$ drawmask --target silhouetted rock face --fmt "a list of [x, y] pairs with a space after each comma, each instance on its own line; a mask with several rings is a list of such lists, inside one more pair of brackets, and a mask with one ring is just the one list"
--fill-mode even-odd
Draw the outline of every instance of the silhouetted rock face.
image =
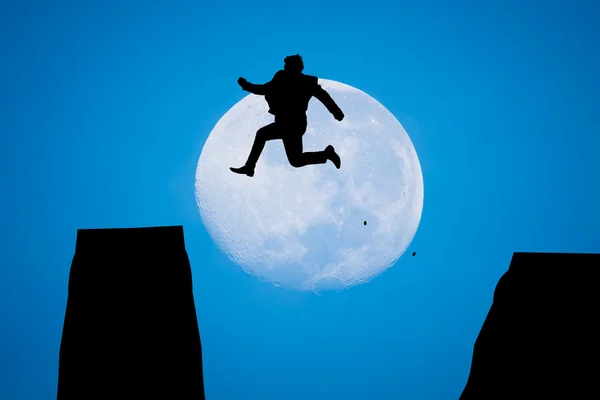
[[78, 230], [76, 249], [70, 272], [68, 298], [59, 359], [58, 400], [113, 399], [204, 399], [202, 352], [193, 296], [191, 270], [185, 247], [182, 226], [172, 227]]
[[598, 274], [600, 265], [600, 255], [583, 254], [529, 253], [514, 253], [509, 270], [501, 277], [496, 288], [492, 305], [475, 344], [470, 374], [460, 400], [516, 399], [543, 399], [556, 398], [569, 399], [600, 398], [597, 382], [598, 366], [598, 343], [600, 339]]

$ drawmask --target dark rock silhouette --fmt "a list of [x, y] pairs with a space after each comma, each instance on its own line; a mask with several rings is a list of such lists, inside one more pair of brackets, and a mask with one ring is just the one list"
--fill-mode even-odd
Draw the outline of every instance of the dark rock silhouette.
[[344, 114], [329, 94], [319, 85], [317, 77], [303, 74], [304, 66], [302, 57], [298, 54], [285, 57], [283, 70], [279, 70], [270, 81], [264, 84], [254, 84], [241, 77], [237, 80], [242, 89], [251, 93], [264, 96], [269, 106], [269, 112], [275, 117], [274, 122], [259, 129], [256, 134], [254, 142], [246, 162], [243, 166], [238, 168], [230, 167], [231, 171], [252, 177], [257, 163], [267, 141], [278, 139], [282, 140], [288, 160], [293, 167], [298, 168], [309, 165], [324, 164], [331, 160], [338, 170], [341, 166], [341, 159], [330, 144], [323, 151], [309, 152], [303, 152], [303, 137], [307, 128], [307, 118], [306, 114], [310, 99], [314, 97], [321, 101], [336, 120], [340, 121], [344, 120]]
[[516, 399], [544, 399], [555, 398], [569, 399], [600, 398], [598, 380], [598, 342], [600, 338], [598, 275], [600, 264], [600, 254], [514, 253], [509, 269], [500, 279], [495, 290], [493, 302], [475, 344], [470, 374], [460, 400]]
[[204, 392], [201, 345], [193, 295], [190, 263], [186, 252], [182, 226], [148, 228], [79, 230], [69, 278], [68, 298], [60, 349], [57, 400], [110, 399], [146, 399], [151, 398], [204, 400]]

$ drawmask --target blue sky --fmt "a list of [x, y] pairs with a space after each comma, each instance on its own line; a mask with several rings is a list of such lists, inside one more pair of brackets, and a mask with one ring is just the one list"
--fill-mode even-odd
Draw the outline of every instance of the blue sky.
[[[25, 1], [0, 4], [0, 163], [2, 174], [0, 209], [0, 399], [55, 399], [59, 346], [66, 301], [68, 275], [78, 228], [184, 225], [187, 249], [193, 268], [195, 297], [204, 352], [206, 392], [209, 399], [457, 399], [468, 376], [473, 344], [490, 305], [496, 281], [507, 268], [513, 251], [600, 252], [600, 212], [597, 98], [600, 87], [598, 8], [592, 1], [496, 2], [423, 0], [416, 2], [212, 2], [59, 2]], [[314, 294], [291, 292], [261, 283], [231, 263], [213, 244], [201, 222], [194, 198], [194, 173], [203, 144], [217, 120], [245, 95], [235, 83], [239, 75], [258, 83], [270, 78], [288, 54], [302, 53], [309, 74], [343, 82], [363, 90], [385, 105], [407, 129], [419, 155], [424, 178], [425, 200], [421, 225], [408, 252], [417, 251], [417, 257], [406, 256], [374, 281], [340, 293]]]

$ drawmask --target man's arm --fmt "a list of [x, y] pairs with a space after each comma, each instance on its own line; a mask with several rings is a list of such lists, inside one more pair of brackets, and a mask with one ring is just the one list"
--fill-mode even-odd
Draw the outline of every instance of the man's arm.
[[267, 86], [269, 82], [265, 84], [254, 84], [247, 81], [243, 78], [239, 78], [238, 83], [241, 87], [244, 90], [257, 95], [264, 95], [266, 94]]
[[238, 79], [238, 83], [241, 87], [244, 90], [257, 95], [265, 95], [267, 90], [274, 80], [278, 77], [279, 71], [273, 76], [272, 80], [264, 84], [254, 84], [249, 82], [245, 79], [241, 77]]
[[321, 101], [331, 114], [339, 121], [340, 121], [345, 117], [342, 111], [329, 94], [319, 85], [317, 85], [316, 89], [313, 95], [320, 101]]

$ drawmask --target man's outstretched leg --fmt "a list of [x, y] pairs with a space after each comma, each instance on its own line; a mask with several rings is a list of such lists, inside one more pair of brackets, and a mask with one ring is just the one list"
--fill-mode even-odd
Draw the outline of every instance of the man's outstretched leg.
[[254, 176], [254, 171], [256, 164], [265, 145], [266, 141], [276, 139], [281, 139], [281, 135], [280, 131], [275, 123], [272, 123], [261, 128], [257, 131], [253, 145], [245, 165], [239, 168], [230, 167], [230, 170], [235, 173], [244, 174], [250, 177]]
[[341, 159], [331, 144], [327, 146], [324, 151], [312, 152], [303, 152], [302, 134], [291, 134], [283, 138], [283, 142], [287, 157], [292, 166], [298, 168], [308, 165], [323, 164], [327, 162], [328, 160], [333, 162], [338, 170], [341, 166]]

